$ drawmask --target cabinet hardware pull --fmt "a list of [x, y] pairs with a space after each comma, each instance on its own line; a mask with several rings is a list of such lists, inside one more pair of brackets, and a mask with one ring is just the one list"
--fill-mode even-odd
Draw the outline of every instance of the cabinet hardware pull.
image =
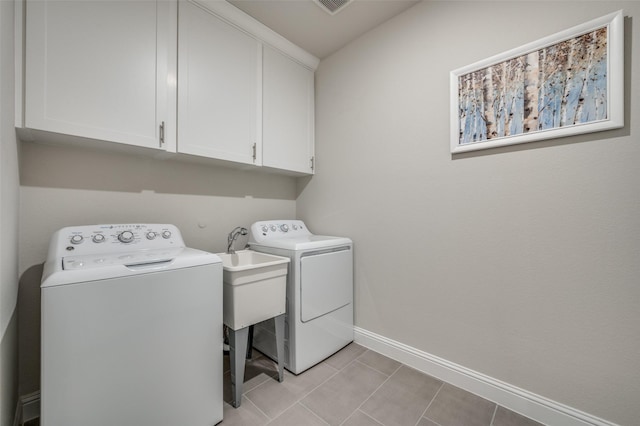
[[256, 160], [256, 143], [254, 143], [252, 147], [252, 156], [254, 163]]
[[310, 165], [312, 172], [314, 169], [315, 164], [314, 163], [315, 157], [311, 157], [310, 161], [311, 165], [311, 167]]
[[159, 137], [160, 147], [161, 147], [164, 145], [165, 141], [165, 123], [163, 120], [160, 125]]

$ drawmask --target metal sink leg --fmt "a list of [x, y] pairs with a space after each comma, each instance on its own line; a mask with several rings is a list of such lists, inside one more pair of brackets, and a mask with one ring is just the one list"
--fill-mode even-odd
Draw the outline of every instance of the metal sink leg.
[[238, 330], [229, 329], [229, 350], [231, 377], [232, 404], [236, 409], [241, 405], [244, 376], [246, 354], [248, 338], [248, 329], [250, 328], [246, 327]]

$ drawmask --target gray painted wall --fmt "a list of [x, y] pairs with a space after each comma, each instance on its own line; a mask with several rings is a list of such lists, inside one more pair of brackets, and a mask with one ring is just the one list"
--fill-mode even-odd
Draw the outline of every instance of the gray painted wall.
[[[638, 108], [640, 77], [637, 50], [640, 40], [635, 19], [640, 16], [640, 2], [538, 2], [428, 1], [415, 6], [322, 61], [316, 75], [316, 176], [299, 181], [297, 213], [315, 233], [351, 236], [355, 242], [356, 324], [360, 327], [597, 416], [625, 425], [636, 424], [640, 415], [637, 398], [640, 393], [640, 332], [640, 261], [640, 158]], [[626, 17], [626, 125], [624, 129], [453, 156], [449, 152], [449, 71], [623, 8]]]
[[[106, 223], [171, 223], [178, 226], [188, 246], [212, 252], [226, 251], [227, 235], [235, 226], [249, 227], [254, 221], [281, 218], [295, 218], [296, 181], [292, 177], [252, 172], [222, 167], [168, 160], [67, 146], [53, 146], [23, 142], [21, 151], [20, 226], [20, 278], [19, 320], [21, 327], [19, 338], [20, 364], [20, 395], [39, 390], [40, 316], [39, 293], [42, 265], [46, 258], [50, 236], [58, 229], [67, 226]], [[236, 248], [243, 248], [248, 237], [240, 237], [236, 243]]]
[[5, 426], [12, 426], [16, 409], [18, 394], [18, 353], [17, 349], [18, 333], [17, 320], [14, 309], [14, 314], [11, 318], [2, 336], [0, 343], [0, 425]]
[[[171, 223], [178, 226], [188, 246], [214, 252], [225, 251], [227, 233], [237, 226], [249, 226], [256, 220], [295, 217], [296, 180], [292, 177], [172, 160], [160, 160], [152, 157], [86, 149], [69, 146], [52, 146], [24, 142], [22, 148], [21, 180], [20, 275], [31, 266], [44, 262], [47, 253], [49, 238], [54, 231], [65, 226], [104, 223]], [[247, 242], [238, 240], [238, 248]]]
[[18, 198], [19, 190], [18, 167], [18, 148], [14, 126], [14, 3], [10, 1], [0, 1], [0, 426], [10, 426], [13, 421], [17, 398], [17, 318], [16, 311], [18, 288]]
[[[178, 226], [188, 246], [212, 252], [226, 251], [227, 235], [235, 226], [249, 227], [254, 221], [281, 218], [295, 218], [296, 179], [292, 177], [246, 171], [236, 169], [104, 151], [98, 151], [68, 146], [53, 146], [23, 142], [21, 154], [20, 223], [20, 279], [21, 296], [19, 303], [21, 328], [19, 337], [20, 359], [20, 394], [26, 394], [39, 389], [39, 287], [41, 276], [41, 264], [45, 261], [50, 236], [58, 229], [67, 226], [106, 223], [171, 223]], [[240, 237], [236, 243], [236, 248], [243, 248], [249, 237]]]
[[[317, 75], [317, 176], [297, 180], [293, 178], [65, 147], [24, 144], [21, 172], [20, 276], [24, 296], [37, 289], [39, 265], [44, 261], [49, 235], [61, 226], [107, 222], [170, 222], [180, 226], [188, 245], [211, 251], [223, 251], [229, 229], [261, 219], [299, 216], [317, 233], [352, 236], [356, 244], [356, 325], [619, 424], [633, 424], [640, 415], [635, 400], [640, 391], [638, 323], [640, 212], [637, 124], [634, 117], [640, 83], [632, 47], [640, 45], [639, 36], [633, 32], [633, 18], [640, 15], [640, 2], [587, 2], [425, 2], [383, 25], [322, 62]], [[620, 130], [451, 157], [448, 146], [448, 71], [624, 7], [627, 17], [627, 126]], [[36, 358], [21, 377], [21, 393], [28, 393], [38, 385]], [[2, 342], [2, 375], [17, 344], [8, 332]], [[20, 347], [37, 351], [37, 331], [20, 332]], [[21, 311], [20, 323], [39, 324], [27, 308]], [[15, 393], [2, 377], [1, 400]], [[2, 212], [12, 211], [2, 199]]]

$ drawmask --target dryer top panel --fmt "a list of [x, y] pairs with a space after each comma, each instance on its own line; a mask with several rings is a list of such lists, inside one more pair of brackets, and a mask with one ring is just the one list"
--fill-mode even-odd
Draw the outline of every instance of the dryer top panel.
[[352, 241], [348, 238], [331, 236], [315, 235], [310, 232], [302, 220], [272, 220], [270, 221], [260, 221], [253, 224], [250, 229], [249, 244], [252, 247], [269, 247], [295, 251], [336, 247], [340, 246], [351, 245]]

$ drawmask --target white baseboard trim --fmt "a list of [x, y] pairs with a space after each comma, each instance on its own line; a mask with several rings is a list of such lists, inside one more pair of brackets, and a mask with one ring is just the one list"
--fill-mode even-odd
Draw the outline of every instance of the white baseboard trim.
[[14, 414], [14, 417], [13, 426], [20, 426], [22, 423], [21, 419], [22, 417], [22, 405], [19, 399], [16, 405], [16, 410]]
[[40, 417], [40, 392], [38, 391], [29, 394], [20, 396], [18, 401], [14, 418], [13, 426], [19, 426], [26, 422], [34, 419]]
[[396, 360], [420, 371], [480, 396], [546, 425], [579, 426], [619, 426], [613, 423], [509, 384], [462, 366], [377, 334], [355, 326], [355, 342], [367, 348]]

